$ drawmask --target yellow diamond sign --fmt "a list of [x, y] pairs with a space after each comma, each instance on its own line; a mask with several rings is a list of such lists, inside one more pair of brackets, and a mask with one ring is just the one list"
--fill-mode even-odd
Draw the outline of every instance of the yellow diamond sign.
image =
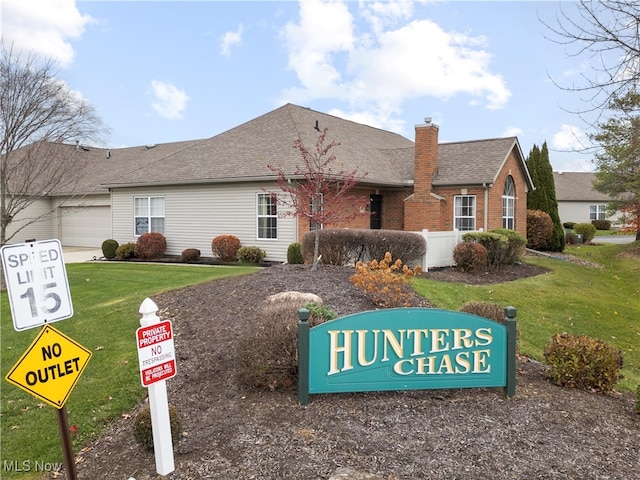
[[56, 408], [62, 408], [91, 357], [91, 352], [59, 331], [47, 324], [7, 375], [6, 380]]

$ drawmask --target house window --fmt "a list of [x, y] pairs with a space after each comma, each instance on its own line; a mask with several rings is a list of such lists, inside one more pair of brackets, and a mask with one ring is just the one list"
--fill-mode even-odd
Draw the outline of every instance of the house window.
[[165, 197], [161, 196], [150, 196], [146, 197], [134, 197], [134, 230], [136, 236], [151, 232], [156, 232], [164, 234], [165, 214]]
[[504, 229], [514, 229], [515, 221], [514, 222], [515, 214], [515, 185], [512, 177], [509, 175], [505, 181], [502, 199], [503, 199], [503, 220], [502, 224]]
[[257, 239], [277, 239], [277, 204], [276, 199], [271, 193], [259, 193], [257, 196]]
[[602, 204], [598, 204], [596, 205], [590, 205], [590, 207], [589, 216], [590, 220], [605, 220], [606, 218], [606, 205]]
[[472, 195], [461, 195], [454, 197], [454, 229], [462, 231], [468, 231], [475, 230], [475, 219], [476, 215], [475, 208], [475, 203], [476, 197]]
[[[323, 204], [323, 196], [320, 192], [320, 194], [312, 195], [310, 198], [310, 211], [314, 213], [322, 212]], [[310, 217], [309, 219], [310, 231], [314, 231], [318, 229], [322, 229], [324, 224], [314, 221], [314, 219]]]

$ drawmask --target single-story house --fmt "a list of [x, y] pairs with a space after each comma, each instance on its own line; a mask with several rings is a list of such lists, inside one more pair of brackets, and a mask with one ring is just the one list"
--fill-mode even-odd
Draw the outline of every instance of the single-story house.
[[606, 216], [606, 206], [612, 200], [609, 196], [594, 189], [593, 184], [595, 177], [595, 172], [554, 172], [553, 174], [559, 215], [561, 222], [590, 223], [594, 220], [609, 220], [614, 224], [619, 221], [620, 215]]
[[168, 254], [180, 254], [185, 248], [199, 248], [204, 256], [211, 253], [211, 239], [222, 234], [235, 234], [244, 246], [257, 246], [266, 251], [268, 260], [283, 261], [290, 243], [299, 241], [310, 228], [308, 222], [294, 217], [284, 217], [269, 192], [277, 190], [276, 175], [267, 165], [275, 165], [290, 173], [303, 163], [300, 152], [293, 147], [298, 139], [308, 148], [315, 146], [319, 133], [328, 128], [327, 138], [340, 143], [332, 149], [340, 169], [362, 173], [354, 193], [369, 196], [368, 213], [351, 222], [347, 227], [415, 231], [438, 231], [512, 228], [526, 236], [526, 193], [534, 188], [517, 137], [445, 143], [438, 142], [439, 127], [431, 122], [415, 125], [415, 142], [394, 133], [291, 104], [290, 103], [211, 138], [190, 141], [104, 150], [70, 145], [51, 145], [84, 156], [83, 176], [72, 197], [70, 191], [51, 192], [39, 201], [57, 208], [57, 214], [45, 222], [28, 227], [12, 242], [20, 242], [27, 238], [59, 238], [63, 245], [99, 247], [104, 239], [113, 238], [120, 243], [135, 242], [138, 236], [149, 231], [159, 231], [167, 237]]

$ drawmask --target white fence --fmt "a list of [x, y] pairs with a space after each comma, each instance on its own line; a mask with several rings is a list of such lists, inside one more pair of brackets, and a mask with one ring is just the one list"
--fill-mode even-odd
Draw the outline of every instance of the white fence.
[[422, 267], [423, 271], [428, 271], [429, 269], [441, 267], [449, 267], [455, 265], [453, 257], [454, 248], [457, 244], [462, 242], [462, 236], [467, 233], [472, 233], [468, 231], [447, 231], [431, 232], [425, 229], [418, 233], [424, 237], [427, 244], [427, 251], [422, 260]]

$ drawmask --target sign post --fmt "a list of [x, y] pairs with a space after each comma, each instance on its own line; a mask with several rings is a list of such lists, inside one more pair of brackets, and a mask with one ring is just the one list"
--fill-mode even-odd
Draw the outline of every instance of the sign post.
[[41, 242], [29, 241], [23, 244], [4, 245], [0, 252], [12, 315], [14, 330], [20, 331], [44, 325], [43, 329], [6, 376], [6, 380], [56, 408], [58, 424], [68, 480], [77, 480], [74, 455], [69, 430], [67, 411], [64, 405], [91, 357], [91, 352], [54, 328], [46, 324], [73, 317], [73, 309], [60, 240], [46, 240]]
[[167, 321], [162, 322], [156, 314], [158, 307], [151, 299], [146, 298], [142, 303], [139, 309], [141, 326], [136, 332], [141, 379], [143, 386], [148, 387], [150, 409], [156, 466], [157, 473], [161, 475], [167, 475], [175, 470], [166, 384], [166, 379], [173, 377], [176, 373], [171, 322]]

